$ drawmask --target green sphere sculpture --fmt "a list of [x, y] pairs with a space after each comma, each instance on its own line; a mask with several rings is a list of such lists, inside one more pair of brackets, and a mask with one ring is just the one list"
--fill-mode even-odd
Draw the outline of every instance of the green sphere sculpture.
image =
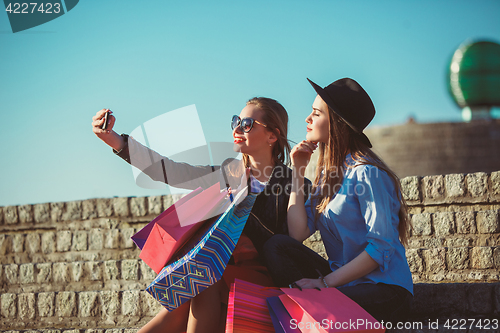
[[[494, 106], [500, 106], [500, 44], [489, 41], [476, 41], [462, 44], [455, 52], [451, 60], [448, 70], [448, 89], [452, 97], [459, 107], [463, 109], [464, 118], [474, 119], [474, 113], [483, 113], [483, 118], [486, 111], [489, 115], [489, 110]], [[468, 117], [464, 115], [467, 112], [471, 113]]]

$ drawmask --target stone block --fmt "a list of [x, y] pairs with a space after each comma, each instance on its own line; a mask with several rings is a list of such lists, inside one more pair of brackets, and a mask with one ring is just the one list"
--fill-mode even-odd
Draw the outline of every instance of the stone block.
[[52, 263], [38, 263], [40, 264], [35, 264], [36, 278], [36, 282], [39, 284], [46, 284], [52, 282]]
[[102, 281], [102, 269], [103, 263], [101, 262], [86, 262], [86, 267], [87, 275], [91, 281]]
[[442, 272], [446, 270], [446, 252], [444, 248], [433, 248], [435, 249], [422, 250], [422, 255], [424, 259], [425, 264], [424, 266], [426, 271], [432, 273], [437, 273]]
[[83, 333], [104, 333], [104, 329], [88, 329]]
[[69, 263], [63, 262], [59, 262], [57, 263], [53, 263], [53, 281], [56, 283], [61, 283], [66, 284], [70, 279], [69, 271], [70, 265]]
[[485, 269], [492, 268], [493, 266], [493, 252], [491, 247], [474, 247], [472, 250], [472, 268], [479, 269]]
[[118, 229], [110, 229], [105, 232], [105, 239], [104, 248], [112, 249], [116, 249], [120, 248], [121, 239], [120, 230]]
[[33, 283], [35, 282], [34, 265], [35, 264], [29, 263], [27, 264], [21, 264], [19, 267], [19, 282], [22, 284], [26, 284]]
[[487, 192], [487, 174], [483, 172], [478, 172], [476, 173], [471, 173], [466, 175], [466, 179], [468, 192], [473, 198], [480, 198], [485, 196]]
[[2, 316], [6, 318], [15, 318], [17, 313], [17, 295], [12, 293], [2, 293], [0, 296], [0, 310]]
[[468, 313], [472, 314], [483, 315], [491, 315], [494, 309], [493, 300], [494, 289], [492, 284], [482, 283], [477, 284], [470, 284], [467, 289]]
[[127, 197], [118, 197], [116, 198], [111, 198], [112, 202], [114, 213], [115, 211], [115, 216], [126, 217], [130, 215], [129, 208], [129, 198]]
[[123, 329], [107, 329], [103, 332], [106, 333], [123, 333]]
[[132, 328], [130, 329], [125, 329], [124, 328], [123, 333], [137, 333], [139, 330], [139, 328]]
[[45, 203], [43, 204], [35, 204], [33, 209], [34, 211], [34, 219], [35, 223], [40, 223], [49, 222], [50, 220], [50, 207], [49, 203]]
[[462, 234], [475, 234], [477, 231], [475, 219], [474, 212], [468, 211], [460, 211], [455, 213], [455, 218], [457, 230], [457, 233]]
[[3, 268], [4, 272], [5, 280], [8, 284], [14, 285], [19, 283], [19, 266], [16, 264], [11, 264], [7, 265], [4, 265]]
[[425, 245], [422, 247], [432, 249], [437, 248], [441, 248], [443, 245], [443, 239], [441, 238], [427, 238], [429, 239], [424, 239], [423, 244]]
[[482, 211], [477, 212], [476, 220], [477, 224], [477, 229], [479, 233], [484, 234], [496, 233], [500, 231], [499, 214], [499, 210], [488, 210]]
[[76, 312], [76, 296], [75, 292], [63, 291], [65, 292], [60, 292], [56, 294], [56, 315], [62, 317], [73, 317]]
[[445, 184], [445, 188], [447, 197], [452, 198], [460, 198], [464, 197], [466, 192], [465, 177], [463, 174], [447, 174], [449, 175], [445, 175], [445, 179], [444, 180]]
[[66, 252], [70, 250], [71, 246], [72, 236], [72, 232], [68, 230], [64, 230], [62, 231], [58, 231], [57, 234], [57, 246], [56, 248], [58, 252]]
[[140, 291], [138, 290], [127, 290], [122, 292], [122, 315], [127, 316], [139, 316], [141, 315], [140, 308]]
[[33, 212], [32, 205], [26, 204], [28, 205], [22, 205], [18, 206], [18, 210], [19, 218], [20, 223], [32, 223], [33, 221]]
[[497, 172], [492, 172], [490, 176], [491, 188], [491, 195], [494, 197], [500, 196], [500, 171], [495, 171]]
[[444, 177], [441, 175], [436, 175], [434, 176], [427, 176], [422, 179], [422, 182], [424, 190], [424, 195], [425, 199], [443, 199], [445, 194]]
[[3, 207], [0, 207], [0, 225], [2, 225], [4, 221]]
[[41, 250], [41, 246], [40, 235], [37, 233], [31, 233], [26, 235], [25, 245], [26, 249], [27, 252], [31, 254], [35, 253], [39, 253]]
[[79, 313], [79, 317], [93, 317], [100, 316], [101, 311], [100, 306], [100, 300], [99, 293], [95, 291], [91, 291], [87, 292], [80, 292], [78, 295]]
[[142, 315], [145, 316], [149, 316], [153, 317], [157, 314], [159, 313], [162, 308], [161, 304], [153, 297], [148, 293], [144, 291], [143, 290], [140, 294], [141, 298], [141, 307]]
[[87, 250], [88, 242], [88, 232], [83, 230], [78, 230], [74, 232], [73, 237], [72, 246], [71, 250], [74, 251], [85, 251]]
[[5, 206], [7, 207], [3, 207], [4, 219], [4, 223], [7, 224], [16, 224], [19, 222], [18, 215], [17, 206]]
[[54, 253], [56, 250], [56, 236], [55, 232], [50, 231], [52, 232], [46, 232], [42, 233], [41, 240], [41, 246], [42, 252], [43, 254], [47, 254]]
[[459, 270], [468, 269], [470, 265], [469, 254], [469, 249], [465, 247], [457, 247], [453, 248], [448, 248], [447, 253], [447, 259], [448, 269], [453, 270]]
[[131, 238], [135, 233], [135, 229], [133, 228], [123, 228], [125, 229], [121, 229], [121, 248], [135, 248], [135, 244]]
[[72, 201], [70, 202], [66, 202], [65, 209], [62, 216], [62, 220], [65, 221], [76, 221], [81, 220], [82, 216], [82, 202], [80, 201]]
[[82, 219], [84, 220], [98, 217], [98, 215], [96, 205], [96, 199], [89, 199], [87, 200], [83, 200], [82, 203]]
[[406, 255], [409, 266], [412, 273], [419, 273], [423, 272], [424, 268], [423, 261], [420, 255], [420, 250], [416, 249], [407, 249], [406, 251]]
[[103, 248], [103, 230], [101, 229], [91, 229], [89, 233], [89, 250], [102, 250]]
[[[420, 201], [420, 196], [419, 177], [415, 176], [410, 176], [412, 177], [406, 177], [402, 179], [401, 178], [402, 194], [405, 200], [410, 201]], [[165, 209], [167, 208], [166, 204], [165, 206], [164, 204]]]
[[431, 214], [427, 213], [424, 213], [420, 214], [416, 214], [412, 215], [412, 235], [415, 236], [427, 236], [432, 234], [431, 219]]
[[11, 239], [10, 235], [0, 234], [0, 255], [5, 255], [11, 252], [12, 250], [12, 237]]
[[120, 315], [121, 310], [120, 293], [119, 291], [102, 291], [101, 293], [102, 307], [103, 316], [108, 317]]
[[18, 295], [18, 315], [21, 320], [34, 319], [35, 317], [35, 294], [33, 293], [22, 293]]
[[[499, 269], [500, 271], [500, 249], [499, 247], [495, 247], [493, 250], [493, 260], [495, 268]], [[500, 311], [500, 308], [499, 309]]]
[[104, 264], [105, 278], [108, 280], [116, 280], [120, 279], [120, 268], [119, 261], [113, 260], [108, 260], [110, 261], [105, 261]]
[[140, 217], [141, 216], [145, 216], [147, 213], [146, 198], [144, 197], [131, 197], [130, 200], [130, 211], [132, 216]]
[[38, 314], [41, 317], [50, 317], [54, 316], [55, 304], [55, 293], [51, 292], [42, 292], [38, 294], [38, 300], [37, 304]]
[[138, 273], [139, 261], [134, 259], [130, 259], [132, 260], [121, 260], [122, 278], [125, 280], [138, 280]]
[[12, 252], [15, 253], [20, 253], [24, 252], [24, 247], [25, 235], [23, 234], [13, 234], [12, 236], [11, 234], [12, 240]]
[[140, 265], [141, 275], [141, 279], [148, 281], [151, 281], [155, 279], [157, 275], [154, 271], [154, 270], [149, 267], [144, 261], [140, 260], [139, 259]]
[[148, 214], [150, 215], [154, 215], [156, 216], [163, 212], [162, 197], [163, 196], [151, 196], [147, 198]]
[[434, 230], [437, 236], [444, 236], [456, 233], [455, 232], [455, 228], [454, 213], [450, 212], [440, 212], [432, 214]]
[[459, 237], [457, 238], [450, 238], [446, 239], [445, 246], [448, 247], [467, 247], [471, 246], [471, 239], [469, 238]]
[[80, 282], [83, 278], [85, 275], [84, 267], [84, 263], [82, 262], [72, 262], [71, 265], [71, 269], [73, 281], [78, 282]]
[[97, 213], [98, 217], [109, 217], [113, 215], [113, 207], [111, 199], [97, 199], [96, 201]]
[[64, 207], [64, 202], [57, 202], [55, 203], [50, 203], [50, 214], [52, 222], [58, 222], [62, 220], [62, 216]]
[[164, 195], [163, 197], [162, 195], [163, 209], [165, 210], [173, 204], [174, 202], [172, 195]]

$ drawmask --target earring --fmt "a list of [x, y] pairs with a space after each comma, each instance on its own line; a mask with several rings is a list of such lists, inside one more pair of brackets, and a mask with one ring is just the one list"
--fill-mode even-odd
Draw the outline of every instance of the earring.
[[269, 144], [270, 147], [273, 145]]

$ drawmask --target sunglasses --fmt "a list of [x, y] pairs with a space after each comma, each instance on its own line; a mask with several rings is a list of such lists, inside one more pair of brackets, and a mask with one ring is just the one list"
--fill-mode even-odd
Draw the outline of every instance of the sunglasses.
[[253, 127], [254, 123], [256, 123], [265, 127], [267, 127], [268, 126], [252, 118], [245, 118], [241, 119], [239, 116], [235, 115], [232, 117], [231, 126], [232, 130], [233, 130], [239, 126], [240, 126], [242, 131], [246, 133], [248, 133]]

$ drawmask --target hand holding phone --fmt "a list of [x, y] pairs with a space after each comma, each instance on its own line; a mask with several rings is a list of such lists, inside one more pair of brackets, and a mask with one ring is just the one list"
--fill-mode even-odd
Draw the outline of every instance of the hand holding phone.
[[108, 122], [108, 117], [110, 110], [108, 109], [104, 115], [104, 122], [101, 128], [104, 130], [107, 128]]

